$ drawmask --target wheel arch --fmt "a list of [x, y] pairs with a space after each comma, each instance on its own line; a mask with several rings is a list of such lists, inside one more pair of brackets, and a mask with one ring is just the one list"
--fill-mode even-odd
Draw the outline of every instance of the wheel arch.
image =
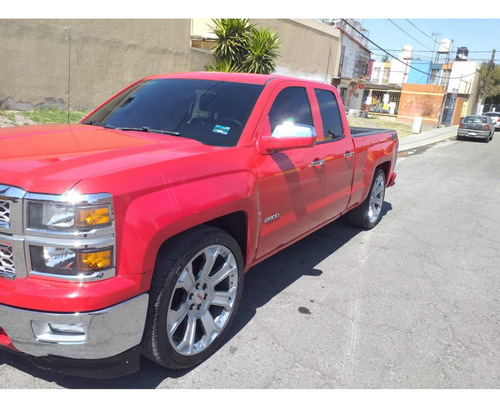
[[386, 181], [387, 184], [389, 181], [390, 172], [391, 166], [391, 162], [389, 161], [387, 161], [380, 164], [375, 168], [372, 179], [376, 176], [375, 175], [378, 169], [381, 169], [384, 173]]
[[178, 233], [165, 240], [159, 247], [156, 254], [156, 257], [170, 246], [176, 244], [174, 243], [186, 234], [191, 233], [200, 227], [205, 226], [210, 226], [224, 231], [230, 235], [237, 243], [240, 248], [245, 265], [247, 262], [248, 236], [248, 215], [243, 211], [236, 211], [201, 223]]

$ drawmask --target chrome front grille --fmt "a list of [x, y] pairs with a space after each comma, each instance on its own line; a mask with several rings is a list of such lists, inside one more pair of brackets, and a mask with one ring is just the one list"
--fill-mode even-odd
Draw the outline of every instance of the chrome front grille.
[[0, 243], [0, 276], [11, 278], [15, 277], [14, 259], [12, 247], [10, 244], [4, 243]]
[[0, 223], [3, 227], [8, 229], [10, 224], [10, 203], [6, 201], [2, 200], [0, 200]]
[[17, 187], [0, 184], [0, 278], [12, 279], [16, 279], [21, 276], [26, 276], [25, 267], [24, 243], [23, 230], [23, 198], [27, 192]]

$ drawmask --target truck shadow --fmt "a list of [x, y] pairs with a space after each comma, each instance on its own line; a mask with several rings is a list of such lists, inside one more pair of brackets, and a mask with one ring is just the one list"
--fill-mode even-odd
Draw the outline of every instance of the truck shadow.
[[[351, 226], [345, 216], [333, 222], [254, 267], [246, 274], [242, 301], [235, 321], [222, 346], [223, 347], [251, 321], [259, 308], [263, 307], [277, 295], [304, 276], [319, 276], [324, 272], [316, 268], [316, 266], [364, 230]], [[0, 352], [0, 366], [7, 364], [27, 374], [45, 381], [55, 383], [64, 388], [77, 389], [154, 389], [167, 378], [173, 379], [182, 377], [194, 369], [178, 371], [169, 370], [141, 357], [141, 371], [127, 376], [110, 380], [97, 380], [66, 376], [39, 369], [22, 357], [5, 352]], [[384, 202], [381, 215], [385, 216], [392, 208], [390, 203]], [[221, 358], [220, 350], [212, 358]]]
[[[227, 342], [248, 324], [255, 315], [258, 308], [262, 307], [270, 301], [278, 294], [304, 276], [320, 276], [324, 272], [315, 267], [350, 241], [354, 237], [363, 232], [363, 230], [353, 226], [349, 222], [346, 215], [340, 218], [255, 266], [245, 276], [245, 287], [243, 297], [238, 314], [238, 318], [235, 322], [225, 342]], [[392, 205], [384, 201], [382, 209], [382, 217], [392, 210]]]

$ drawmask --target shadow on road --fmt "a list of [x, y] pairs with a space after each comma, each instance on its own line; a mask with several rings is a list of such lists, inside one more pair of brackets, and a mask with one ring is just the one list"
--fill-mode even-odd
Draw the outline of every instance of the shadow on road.
[[[278, 294], [304, 276], [320, 276], [323, 272], [315, 267], [348, 242], [363, 231], [352, 226], [344, 216], [252, 268], [245, 276], [245, 286], [241, 305], [236, 319], [224, 343], [225, 344], [248, 324], [256, 314], [257, 309], [265, 305]], [[189, 373], [192, 369], [180, 371], [169, 370], [141, 357], [141, 371], [121, 378], [109, 380], [96, 380], [72, 377], [46, 371], [35, 367], [24, 358], [5, 352], [0, 352], [0, 365], [7, 364], [21, 371], [49, 382], [54, 382], [62, 387], [74, 389], [154, 389], [167, 378], [179, 378]], [[385, 216], [392, 208], [390, 203], [384, 202], [381, 215]], [[212, 358], [218, 358], [216, 353]]]

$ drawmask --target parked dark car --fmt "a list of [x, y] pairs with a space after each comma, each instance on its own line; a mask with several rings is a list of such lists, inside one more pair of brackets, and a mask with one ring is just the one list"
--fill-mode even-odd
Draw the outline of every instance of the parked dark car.
[[457, 134], [457, 139], [459, 140], [468, 138], [472, 138], [483, 139], [484, 142], [489, 142], [493, 137], [495, 131], [495, 127], [492, 120], [489, 116], [481, 115], [474, 115], [470, 116], [466, 116], [462, 121], [459, 126]]
[[490, 117], [494, 126], [495, 130], [500, 130], [500, 112], [488, 112], [483, 115]]

